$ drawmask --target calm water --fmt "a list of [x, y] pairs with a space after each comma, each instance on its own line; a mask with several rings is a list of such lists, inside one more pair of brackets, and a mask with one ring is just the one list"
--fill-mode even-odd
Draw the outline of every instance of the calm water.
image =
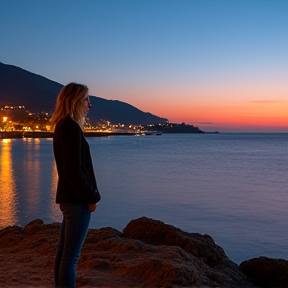
[[[238, 264], [245, 260], [261, 256], [288, 259], [288, 134], [171, 134], [159, 136], [117, 136], [98, 138], [88, 138], [95, 168], [95, 172], [102, 199], [91, 219], [91, 228], [111, 227], [121, 230], [133, 219], [143, 216], [160, 220], [189, 232], [196, 232], [212, 236], [216, 243], [222, 247], [229, 258]], [[57, 174], [53, 157], [51, 139], [13, 139], [0, 141], [0, 228], [10, 225], [25, 225], [32, 220], [40, 217], [46, 223], [62, 220], [58, 206], [54, 203], [57, 178]]]

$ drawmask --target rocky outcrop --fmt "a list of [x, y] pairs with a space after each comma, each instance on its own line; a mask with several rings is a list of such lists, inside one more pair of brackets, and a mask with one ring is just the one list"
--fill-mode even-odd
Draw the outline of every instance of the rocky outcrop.
[[[171, 253], [170, 260], [171, 265], [170, 269], [173, 269], [174, 273], [169, 274], [169, 279], [171, 283], [176, 283], [182, 285], [189, 285], [193, 284], [202, 285], [228, 287], [242, 287], [246, 284], [245, 277], [236, 264], [231, 261], [225, 254], [222, 248], [216, 245], [212, 238], [207, 235], [201, 235], [197, 233], [188, 233], [165, 223], [143, 217], [136, 220], [132, 220], [123, 231], [123, 237], [131, 239], [136, 239], [157, 248], [161, 250], [165, 248]], [[172, 256], [172, 251], [177, 252]], [[181, 268], [177, 263], [181, 263]]]
[[240, 264], [240, 268], [246, 275], [250, 277], [254, 284], [263, 287], [275, 287], [288, 288], [288, 261], [283, 259], [273, 259], [265, 257], [260, 257], [245, 261]]
[[[217, 246], [210, 236], [193, 233], [188, 233], [159, 221], [143, 217], [130, 222], [122, 232], [112, 228], [90, 229], [84, 244], [77, 268], [77, 278], [79, 283], [86, 284], [96, 287], [179, 287], [254, 287], [236, 264], [229, 260], [221, 247]], [[16, 226], [8, 227], [0, 231], [0, 264], [1, 268], [0, 283], [4, 283], [2, 287], [22, 287], [25, 283], [26, 287], [53, 287], [53, 264], [60, 228], [60, 223], [45, 224], [40, 219], [30, 222], [26, 227], [22, 228]]]

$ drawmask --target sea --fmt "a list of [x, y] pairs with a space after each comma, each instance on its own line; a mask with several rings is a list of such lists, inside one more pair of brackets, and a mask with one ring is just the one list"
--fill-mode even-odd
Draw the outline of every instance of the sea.
[[[228, 257], [238, 265], [246, 260], [263, 256], [288, 260], [288, 134], [254, 134], [228, 133], [206, 134], [171, 134], [136, 136], [87, 137], [91, 152], [98, 185], [102, 198], [91, 218], [90, 228], [112, 227], [122, 231], [130, 221], [143, 216], [164, 222], [187, 232], [211, 235], [217, 245], [221, 246]], [[62, 222], [62, 216], [55, 200], [57, 181], [57, 172], [53, 156], [52, 139], [31, 138], [21, 139], [0, 139], [0, 229], [12, 225], [24, 226], [34, 219], [42, 219], [45, 223]]]

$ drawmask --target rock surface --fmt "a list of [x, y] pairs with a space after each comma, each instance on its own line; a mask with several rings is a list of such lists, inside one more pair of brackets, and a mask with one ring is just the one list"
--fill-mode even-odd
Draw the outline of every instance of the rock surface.
[[283, 259], [273, 259], [265, 257], [256, 258], [249, 260], [245, 261], [240, 264], [240, 268], [245, 274], [251, 278], [255, 285], [259, 285], [261, 287], [279, 287], [283, 288], [288, 287], [288, 261]]
[[[92, 287], [173, 287], [254, 287], [237, 265], [227, 257], [221, 247], [217, 246], [210, 236], [193, 233], [188, 233], [159, 221], [143, 217], [131, 221], [122, 232], [112, 228], [90, 229], [86, 238], [77, 267], [77, 284]], [[0, 287], [53, 287], [53, 264], [61, 223], [44, 224], [42, 220], [36, 219], [23, 228], [15, 226], [6, 227], [0, 231]]]

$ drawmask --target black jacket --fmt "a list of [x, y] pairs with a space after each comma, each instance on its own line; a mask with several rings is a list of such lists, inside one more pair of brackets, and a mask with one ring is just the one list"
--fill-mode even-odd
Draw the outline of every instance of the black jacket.
[[58, 181], [56, 199], [56, 203], [80, 203], [93, 204], [97, 202], [98, 200], [96, 195], [97, 187], [89, 146], [79, 125], [69, 116], [67, 116], [61, 120], [56, 126], [53, 137], [53, 148], [58, 174]]

